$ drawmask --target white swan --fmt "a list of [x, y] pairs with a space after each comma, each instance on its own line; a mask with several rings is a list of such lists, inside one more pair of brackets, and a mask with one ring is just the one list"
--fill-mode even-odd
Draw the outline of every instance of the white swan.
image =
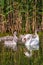
[[[29, 38], [28, 38], [28, 35], [23, 38], [26, 38], [24, 39], [25, 40], [25, 46], [26, 46], [27, 50], [30, 50], [30, 54], [28, 52], [24, 52], [24, 54], [29, 57], [32, 56], [32, 50], [39, 50], [39, 36], [38, 35], [37, 32], [35, 32], [35, 35], [31, 35], [30, 33]], [[26, 40], [25, 39], [26, 39]]]
[[34, 49], [38, 50], [39, 48], [39, 38], [38, 34], [34, 34], [36, 35], [33, 35], [33, 38], [31, 35], [30, 39], [26, 40], [25, 45], [27, 48], [27, 49], [31, 50]]
[[13, 36], [11, 36], [7, 35], [9, 36], [0, 37], [0, 42], [3, 41], [8, 40], [12, 40], [13, 38]]
[[9, 40], [7, 41], [8, 40], [4, 41], [4, 45], [7, 47], [12, 48], [14, 51], [17, 50], [17, 43], [18, 39], [15, 33], [14, 32], [14, 36], [12, 41]]

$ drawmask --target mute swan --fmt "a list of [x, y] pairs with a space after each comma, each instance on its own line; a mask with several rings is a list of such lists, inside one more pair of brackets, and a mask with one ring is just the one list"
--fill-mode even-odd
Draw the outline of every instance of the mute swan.
[[4, 43], [5, 46], [13, 49], [14, 51], [17, 50], [17, 44], [18, 38], [14, 32], [14, 36], [12, 41], [8, 40], [7, 42], [7, 39]]
[[25, 45], [28, 51], [29, 49], [30, 53], [30, 55], [28, 52], [24, 52], [25, 55], [29, 57], [32, 56], [32, 50], [39, 50], [39, 37], [37, 33], [36, 31], [35, 34], [36, 35], [32, 35], [30, 34], [29, 38], [27, 34], [27, 38], [26, 36], [24, 37], [25, 43]]
[[3, 41], [8, 40], [12, 40], [13, 38], [13, 36], [3, 36], [5, 37], [0, 37], [0, 42]]

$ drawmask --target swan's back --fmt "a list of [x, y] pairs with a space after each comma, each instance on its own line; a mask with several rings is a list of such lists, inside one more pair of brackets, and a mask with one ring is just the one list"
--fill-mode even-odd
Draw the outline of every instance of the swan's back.
[[39, 42], [39, 36], [36, 32], [35, 36], [37, 37], [33, 38]]
[[27, 39], [31, 37], [33, 35], [31, 34], [26, 34], [24, 37]]
[[8, 46], [15, 44], [17, 42], [13, 41], [5, 41], [4, 44], [6, 45], [10, 45]]
[[18, 41], [18, 37], [15, 35], [13, 38], [13, 39], [16, 43]]

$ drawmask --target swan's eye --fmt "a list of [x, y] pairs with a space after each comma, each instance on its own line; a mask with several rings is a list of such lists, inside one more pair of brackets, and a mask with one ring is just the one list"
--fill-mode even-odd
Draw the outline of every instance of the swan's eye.
[[23, 39], [26, 41], [26, 38]]

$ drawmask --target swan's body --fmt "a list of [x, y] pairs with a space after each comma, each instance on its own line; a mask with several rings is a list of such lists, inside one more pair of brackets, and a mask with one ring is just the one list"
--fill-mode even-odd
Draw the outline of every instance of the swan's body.
[[30, 50], [30, 43], [32, 39], [31, 38], [27, 40], [26, 39], [25, 45], [28, 50]]
[[17, 49], [17, 45], [18, 37], [14, 34], [13, 40], [10, 41], [9, 39], [8, 41], [6, 40], [5, 39], [4, 44], [6, 47], [13, 48], [11, 49], [16, 50]]
[[39, 37], [37, 33], [35, 36], [34, 34], [35, 38], [32, 37], [26, 41], [25, 45], [28, 50], [32, 50], [33, 49], [38, 50], [39, 48]]
[[23, 38], [26, 38], [25, 45], [26, 48], [28, 48], [26, 49], [30, 51], [30, 55], [28, 52], [25, 52], [25, 55], [29, 57], [32, 56], [32, 50], [39, 50], [39, 37], [37, 33], [35, 33], [35, 35], [28, 34]]
[[8, 40], [12, 40], [13, 38], [13, 36], [3, 36], [5, 37], [0, 37], [0, 42], [3, 41]]
[[33, 49], [38, 50], [39, 50], [39, 37], [37, 33], [36, 38], [33, 38], [31, 43], [31, 47], [33, 47]]
[[0, 42], [3, 41], [4, 41], [4, 46], [6, 47], [13, 48], [11, 49], [15, 50], [17, 49], [17, 45], [18, 37], [16, 35], [17, 33], [15, 31], [13, 36], [10, 36], [0, 37]]
[[5, 41], [4, 43], [5, 47], [8, 47], [14, 49], [12, 50], [16, 50], [17, 43], [16, 42], [12, 40], [13, 41]]

